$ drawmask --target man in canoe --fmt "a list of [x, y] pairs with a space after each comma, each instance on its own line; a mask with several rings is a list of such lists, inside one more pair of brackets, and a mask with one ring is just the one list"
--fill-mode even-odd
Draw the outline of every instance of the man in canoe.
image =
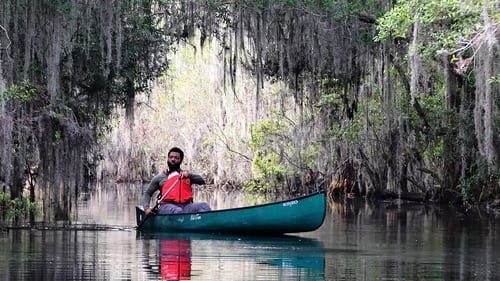
[[[153, 178], [144, 194], [143, 202], [143, 206], [149, 206], [152, 195], [158, 190], [160, 191], [159, 200], [160, 199], [158, 213], [160, 214], [193, 213], [211, 211], [210, 206], [205, 202], [193, 202], [192, 184], [205, 184], [205, 180], [201, 176], [180, 168], [184, 155], [183, 151], [179, 147], [174, 147], [169, 150], [168, 157], [168, 169], [161, 172]], [[149, 207], [145, 210], [146, 217], [152, 212], [153, 208]]]

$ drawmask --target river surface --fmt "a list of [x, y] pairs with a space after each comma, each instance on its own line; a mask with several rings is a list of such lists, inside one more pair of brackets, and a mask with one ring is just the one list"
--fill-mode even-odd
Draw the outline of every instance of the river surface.
[[[33, 229], [12, 229], [0, 233], [0, 280], [202, 280], [206, 281], [215, 280], [390, 280], [500, 280], [500, 225], [498, 221], [471, 211], [465, 215], [452, 208], [415, 204], [395, 204], [387, 203], [369, 204], [363, 201], [356, 201], [341, 205], [329, 202], [326, 219], [321, 228], [313, 232], [276, 237], [254, 237], [242, 235], [205, 235], [187, 234], [165, 235], [144, 235], [135, 231], [135, 205], [140, 201], [141, 186], [113, 185], [99, 190], [82, 198], [73, 217], [73, 222], [82, 226], [69, 230]], [[245, 206], [273, 201], [277, 198], [237, 193], [218, 192], [196, 194], [199, 199], [207, 200], [216, 209]]]

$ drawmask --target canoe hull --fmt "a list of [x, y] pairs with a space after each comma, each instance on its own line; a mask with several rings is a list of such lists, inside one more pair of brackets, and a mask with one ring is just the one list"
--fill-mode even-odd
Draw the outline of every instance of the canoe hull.
[[180, 214], [160, 215], [152, 216], [144, 220], [145, 216], [144, 212], [140, 207], [136, 207], [137, 222], [139, 230], [145, 232], [187, 232], [210, 233], [239, 233], [272, 234], [295, 233], [312, 231], [320, 227], [323, 223], [326, 211], [325, 192], [319, 192], [310, 195], [280, 202], [240, 208], [188, 214]]

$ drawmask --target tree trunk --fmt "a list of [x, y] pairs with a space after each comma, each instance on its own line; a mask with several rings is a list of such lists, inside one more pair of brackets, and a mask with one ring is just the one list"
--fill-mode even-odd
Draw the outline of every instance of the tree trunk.
[[458, 184], [458, 181], [460, 173], [460, 160], [456, 157], [460, 155], [460, 151], [458, 143], [458, 131], [457, 129], [459, 125], [458, 120], [460, 104], [459, 83], [458, 78], [454, 71], [454, 67], [451, 61], [451, 55], [445, 57], [445, 75], [447, 84], [446, 93], [446, 108], [448, 112], [447, 116], [444, 121], [445, 131], [443, 143], [443, 159], [442, 188], [451, 189], [455, 189]]
[[500, 152], [499, 148], [499, 132], [495, 130], [494, 119], [498, 120], [499, 113], [498, 110], [498, 96], [500, 83], [496, 83], [489, 81], [493, 75], [498, 75], [499, 61], [500, 53], [496, 31], [491, 18], [488, 16], [487, 7], [487, 0], [484, 4], [483, 18], [485, 33], [485, 42], [479, 46], [476, 55], [475, 64], [477, 67], [475, 71], [476, 81], [476, 102], [474, 111], [475, 129], [475, 133], [481, 158], [486, 162], [488, 169], [488, 173], [490, 173], [498, 171], [498, 161]]

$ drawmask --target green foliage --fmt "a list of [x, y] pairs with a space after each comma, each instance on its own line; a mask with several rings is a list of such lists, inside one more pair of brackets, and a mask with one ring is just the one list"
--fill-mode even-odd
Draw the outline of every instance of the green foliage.
[[363, 122], [358, 118], [355, 119], [350, 121], [349, 120], [349, 125], [347, 130], [345, 132], [345, 136], [344, 134], [345, 139], [348, 143], [355, 144], [360, 142], [360, 138], [359, 134], [363, 126]]
[[437, 95], [427, 95], [420, 99], [420, 103], [423, 109], [426, 114], [427, 119], [431, 122], [431, 125], [435, 125], [432, 127], [438, 127], [440, 124], [440, 122], [445, 114], [446, 110], [445, 98]]
[[264, 178], [270, 179], [275, 181], [279, 181], [283, 180], [285, 173], [285, 169], [281, 163], [280, 158], [278, 154], [273, 152], [263, 153], [262, 152], [257, 154], [253, 161], [254, 166], [260, 173]]
[[426, 149], [423, 153], [424, 158], [428, 160], [438, 166], [438, 162], [442, 159], [443, 155], [444, 147], [444, 142], [443, 138], [439, 138], [432, 141], [434, 142], [429, 142]]
[[474, 199], [477, 199], [481, 190], [481, 185], [482, 187], [485, 183], [486, 184], [485, 180], [481, 178], [479, 174], [475, 174], [468, 177], [464, 178], [461, 179], [458, 188], [459, 189], [461, 198], [463, 202], [470, 202], [477, 201]]
[[444, 0], [437, 1], [435, 0], [412, 0], [408, 1], [400, 1], [388, 12], [377, 20], [378, 24], [378, 34], [374, 39], [377, 41], [383, 41], [392, 38], [407, 38], [413, 24], [416, 23], [421, 23], [421, 34], [427, 37], [422, 40], [426, 41], [424, 55], [433, 55], [436, 51], [438, 52], [455, 49], [462, 42], [471, 38], [481, 25], [481, 7], [482, 3], [478, 1]]
[[37, 202], [31, 202], [28, 198], [23, 196], [18, 198], [12, 199], [9, 193], [0, 192], [0, 209], [2, 209], [8, 218], [19, 218], [27, 215], [29, 212], [36, 211], [37, 206]]
[[56, 145], [60, 143], [62, 138], [62, 132], [60, 130], [56, 130], [54, 133], [53, 145]]
[[266, 191], [270, 190], [280, 182], [284, 180], [286, 173], [286, 169], [283, 163], [283, 156], [274, 150], [281, 143], [283, 143], [283, 138], [287, 135], [288, 127], [281, 121], [268, 119], [264, 119], [251, 128], [252, 134], [249, 144], [250, 149], [254, 151], [255, 155], [253, 161], [253, 166], [257, 175], [257, 177], [245, 185], [247, 189], [253, 190]]
[[339, 79], [333, 78], [327, 77], [329, 78], [320, 79], [317, 83], [319, 87], [318, 92], [318, 101], [313, 105], [315, 106], [323, 108], [325, 113], [331, 118], [337, 120], [343, 119], [342, 114], [342, 99], [341, 94], [343, 91], [343, 83]]
[[328, 16], [335, 20], [344, 20], [361, 13], [374, 14], [379, 14], [375, 7], [378, 7], [378, 1], [373, 0], [363, 1], [358, 0], [352, 1], [319, 0], [259, 0], [257, 1], [237, 1], [237, 3], [244, 7], [254, 5], [258, 8], [263, 10], [274, 11], [281, 9], [295, 9], [318, 15]]
[[488, 83], [493, 84], [500, 84], [500, 75], [496, 75], [498, 76], [493, 76], [488, 79]]
[[[345, 96], [345, 88], [348, 83], [349, 78], [344, 77], [338, 79], [326, 78], [317, 82], [319, 87], [317, 101], [312, 105], [321, 109], [315, 114], [322, 116], [329, 125], [325, 132], [328, 138], [334, 138], [340, 141], [350, 143], [358, 143], [360, 139], [359, 134], [364, 126], [363, 118], [365, 118], [364, 112], [360, 112], [353, 108], [353, 103], [356, 103], [358, 108], [367, 106], [378, 116], [380, 103], [373, 101], [364, 101], [366, 100], [353, 101]], [[346, 111], [352, 111], [351, 115]]]
[[[123, 13], [128, 15], [126, 23], [123, 29], [124, 38], [122, 52], [123, 61], [120, 76], [121, 76], [133, 82], [133, 91], [145, 91], [149, 90], [149, 82], [153, 79], [160, 76], [167, 67], [168, 63], [163, 53], [167, 52], [172, 42], [170, 42], [171, 38], [165, 38], [162, 23], [163, 18], [155, 13], [151, 7], [153, 3], [148, 0], [140, 1], [120, 1], [123, 9]], [[130, 85], [119, 85], [126, 88], [131, 86]]]
[[251, 179], [243, 183], [243, 190], [256, 192], [263, 193], [276, 190], [276, 186], [271, 182], [265, 178], [261, 176], [259, 176]]
[[25, 80], [19, 85], [17, 84], [12, 84], [9, 88], [2, 93], [1, 94], [2, 99], [7, 100], [13, 100], [23, 102], [31, 102], [35, 100], [37, 96], [36, 91], [36, 89], [31, 85], [29, 81]]
[[252, 126], [251, 130], [252, 132], [252, 138], [249, 144], [250, 148], [256, 151], [271, 144], [276, 141], [277, 138], [287, 135], [288, 128], [282, 121], [278, 120], [267, 119], [263, 119], [257, 124]]
[[500, 177], [499, 172], [488, 172], [487, 164], [483, 162], [476, 165], [472, 170], [469, 175], [461, 179], [458, 187], [461, 197], [463, 201], [471, 203], [476, 202], [480, 199], [482, 191], [484, 192], [483, 196], [487, 199], [487, 197], [492, 195], [495, 196], [495, 192], [497, 192], [498, 184]]
[[[444, 148], [444, 139], [442, 135], [442, 121], [445, 117], [448, 111], [447, 111], [444, 98], [438, 95], [429, 95], [422, 97], [419, 101], [421, 106], [426, 115], [429, 127], [428, 131], [422, 132], [421, 137], [422, 137], [421, 141], [424, 145], [422, 153], [423, 157], [432, 163], [437, 166], [440, 162], [443, 156]], [[414, 119], [412, 124], [417, 124], [421, 119]], [[413, 110], [412, 108], [413, 116], [416, 116]]]
[[62, 119], [64, 118], [64, 114], [59, 112], [50, 112], [52, 113], [52, 117], [54, 117], [56, 119]]
[[2, 206], [7, 204], [7, 202], [9, 202], [11, 197], [9, 193], [0, 192], [0, 205], [2, 205]]
[[316, 162], [319, 156], [319, 146], [316, 144], [310, 144], [305, 147], [306, 148], [301, 149], [300, 154], [300, 158], [306, 167], [312, 167], [316, 166]]
[[410, 12], [410, 8], [407, 2], [401, 2], [395, 6], [387, 13], [382, 17], [377, 19], [378, 27], [378, 34], [375, 38], [375, 41], [382, 41], [386, 40], [390, 38], [405, 38], [413, 18]]

